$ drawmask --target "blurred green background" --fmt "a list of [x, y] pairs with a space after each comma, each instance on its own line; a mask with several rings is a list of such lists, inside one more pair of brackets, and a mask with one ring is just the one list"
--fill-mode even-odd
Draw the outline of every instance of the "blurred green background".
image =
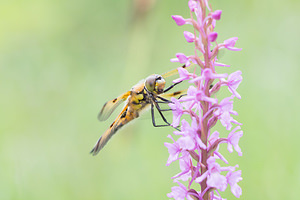
[[[89, 152], [99, 137], [112, 122], [113, 117], [103, 124], [97, 121], [96, 116], [105, 102], [128, 90], [141, 79], [153, 73], [161, 73], [175, 68], [179, 65], [168, 61], [178, 52], [183, 52], [187, 55], [194, 53], [192, 45], [186, 43], [182, 33], [185, 29], [192, 31], [190, 26], [179, 27], [171, 20], [171, 15], [178, 14], [189, 17], [187, 0], [121, 0], [117, 1], [91, 0], [84, 1], [56, 0], [0, 0], [0, 7], [0, 124], [0, 200], [34, 200], [47, 199], [64, 200], [99, 199], [104, 200], [167, 199], [166, 195], [174, 184], [170, 178], [179, 172], [178, 162], [166, 167], [168, 152], [163, 142], [171, 142], [166, 136], [172, 132], [172, 128], [153, 128], [150, 119], [138, 120], [120, 131], [96, 157], [91, 156]], [[223, 9], [222, 20], [217, 22], [218, 42], [234, 36], [240, 37], [236, 46], [243, 48], [242, 52], [226, 52], [222, 58], [222, 62], [231, 64], [231, 68], [222, 69], [218, 72], [242, 70], [244, 79], [238, 90], [243, 100], [236, 101], [234, 109], [239, 112], [237, 120], [243, 123], [244, 136], [240, 142], [243, 153], [242, 158], [235, 153], [223, 153], [232, 165], [239, 164], [242, 171], [243, 180], [239, 183], [244, 191], [240, 199], [299, 199], [298, 191], [300, 187], [299, 130], [296, 125], [299, 121], [299, 68], [300, 2], [296, 0], [287, 0], [283, 2], [265, 1], [211, 0], [214, 9]], [[234, 199], [228, 187], [223, 197]], [[226, 152], [226, 145], [220, 149]]]

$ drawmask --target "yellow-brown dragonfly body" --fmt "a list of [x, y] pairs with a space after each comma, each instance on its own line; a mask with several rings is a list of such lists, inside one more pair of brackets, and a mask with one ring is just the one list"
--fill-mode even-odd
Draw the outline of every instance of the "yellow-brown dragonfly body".
[[[119, 105], [127, 99], [127, 103], [121, 112], [110, 126], [105, 132], [99, 139], [94, 147], [91, 152], [95, 156], [105, 145], [112, 136], [123, 126], [134, 119], [139, 117], [140, 113], [148, 107], [151, 106], [152, 121], [154, 126], [158, 127], [163, 126], [169, 126], [170, 124], [166, 120], [162, 114], [158, 103], [166, 103], [171, 102], [163, 97], [169, 97], [181, 95], [183, 91], [178, 91], [173, 93], [167, 94], [165, 93], [178, 83], [176, 83], [165, 89], [165, 78], [174, 74], [178, 71], [176, 69], [161, 75], [154, 74], [150, 76], [145, 79], [145, 81], [140, 83], [135, 86], [129, 91], [110, 101], [105, 103], [98, 116], [98, 120], [102, 121], [106, 120], [112, 113], [116, 108]], [[162, 118], [166, 123], [165, 125], [156, 125], [154, 119], [154, 108], [155, 106]], [[185, 65], [181, 67], [185, 68]], [[159, 98], [160, 102], [157, 100]]]

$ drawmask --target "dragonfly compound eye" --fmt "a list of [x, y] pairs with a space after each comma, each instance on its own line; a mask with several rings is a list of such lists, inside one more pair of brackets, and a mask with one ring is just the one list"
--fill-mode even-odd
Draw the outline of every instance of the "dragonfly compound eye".
[[150, 75], [152, 76], [147, 77], [145, 82], [145, 86], [148, 91], [153, 92], [155, 88], [156, 76], [154, 75]]
[[163, 76], [158, 75], [156, 78], [156, 90], [158, 94], [159, 94], [163, 93], [165, 86], [165, 80], [161, 77]]

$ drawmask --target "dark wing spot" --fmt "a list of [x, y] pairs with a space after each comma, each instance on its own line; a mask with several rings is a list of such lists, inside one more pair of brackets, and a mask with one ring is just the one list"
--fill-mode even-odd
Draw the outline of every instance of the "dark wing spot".
[[186, 67], [185, 63], [182, 67], [182, 68], [186, 68]]
[[115, 103], [117, 100], [117, 98], [116, 98], [111, 102]]
[[126, 116], [127, 112], [128, 109], [127, 109], [122, 113], [121, 118], [124, 118]]
[[114, 125], [115, 121], [110, 125], [110, 128]]
[[173, 95], [175, 95], [175, 96], [182, 93], [181, 91], [176, 91], [178, 92], [174, 92]]

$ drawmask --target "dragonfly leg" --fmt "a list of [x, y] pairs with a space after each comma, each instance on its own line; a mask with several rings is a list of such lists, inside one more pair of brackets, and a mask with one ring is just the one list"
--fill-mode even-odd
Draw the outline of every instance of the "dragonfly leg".
[[[152, 111], [153, 115], [152, 116], [154, 119], [154, 113], [153, 104], [154, 104], [163, 120], [168, 126], [171, 126], [171, 125], [166, 119], [162, 113], [160, 108], [158, 104], [156, 102], [154, 98], [153, 100], [152, 107]], [[176, 127], [174, 127], [172, 126], [174, 128], [179, 131], [181, 130]]]
[[[159, 101], [155, 100], [156, 103], [173, 103], [173, 102], [160, 96], [158, 96], [156, 97], [160, 99], [163, 101]], [[172, 111], [172, 109], [160, 109], [160, 111]], [[182, 97], [187, 95], [188, 94], [183, 94], [179, 96], [178, 99], [182, 98]]]
[[[160, 103], [164, 103], [162, 102], [167, 103], [171, 103], [173, 102], [160, 96], [157, 96], [157, 98], [158, 98], [163, 101]], [[157, 101], [156, 100], [156, 102], [157, 102]]]
[[[156, 103], [162, 103], [162, 104], [171, 103], [171, 102], [169, 102], [170, 101], [161, 97], [160, 98], [164, 99], [163, 101], [158, 101], [156, 100]], [[160, 111], [172, 111], [172, 109], [160, 109]], [[166, 100], [166, 101], [165, 101]]]
[[151, 112], [152, 122], [154, 127], [161, 127], [170, 126], [169, 122], [168, 124], [161, 125], [157, 125], [155, 121], [154, 110], [153, 103], [151, 103]]
[[176, 85], [182, 82], [182, 81], [175, 83], [170, 86], [164, 90], [164, 93], [170, 90], [171, 89]]
[[[156, 97], [160, 99], [163, 101], [157, 101], [156, 99], [156, 103], [173, 103], [173, 102], [169, 100], [159, 96]], [[160, 109], [160, 111], [172, 111], [172, 109]], [[187, 95], [188, 94], [183, 94], [179, 96], [178, 99], [182, 98], [182, 97]]]
[[166, 104], [170, 102], [158, 101], [156, 102], [158, 103], [162, 103]]
[[183, 98], [181, 97], [188, 95], [186, 94], [182, 94], [184, 95], [180, 95], [178, 98], [178, 99]]
[[172, 109], [162, 109], [159, 111], [172, 111]]

